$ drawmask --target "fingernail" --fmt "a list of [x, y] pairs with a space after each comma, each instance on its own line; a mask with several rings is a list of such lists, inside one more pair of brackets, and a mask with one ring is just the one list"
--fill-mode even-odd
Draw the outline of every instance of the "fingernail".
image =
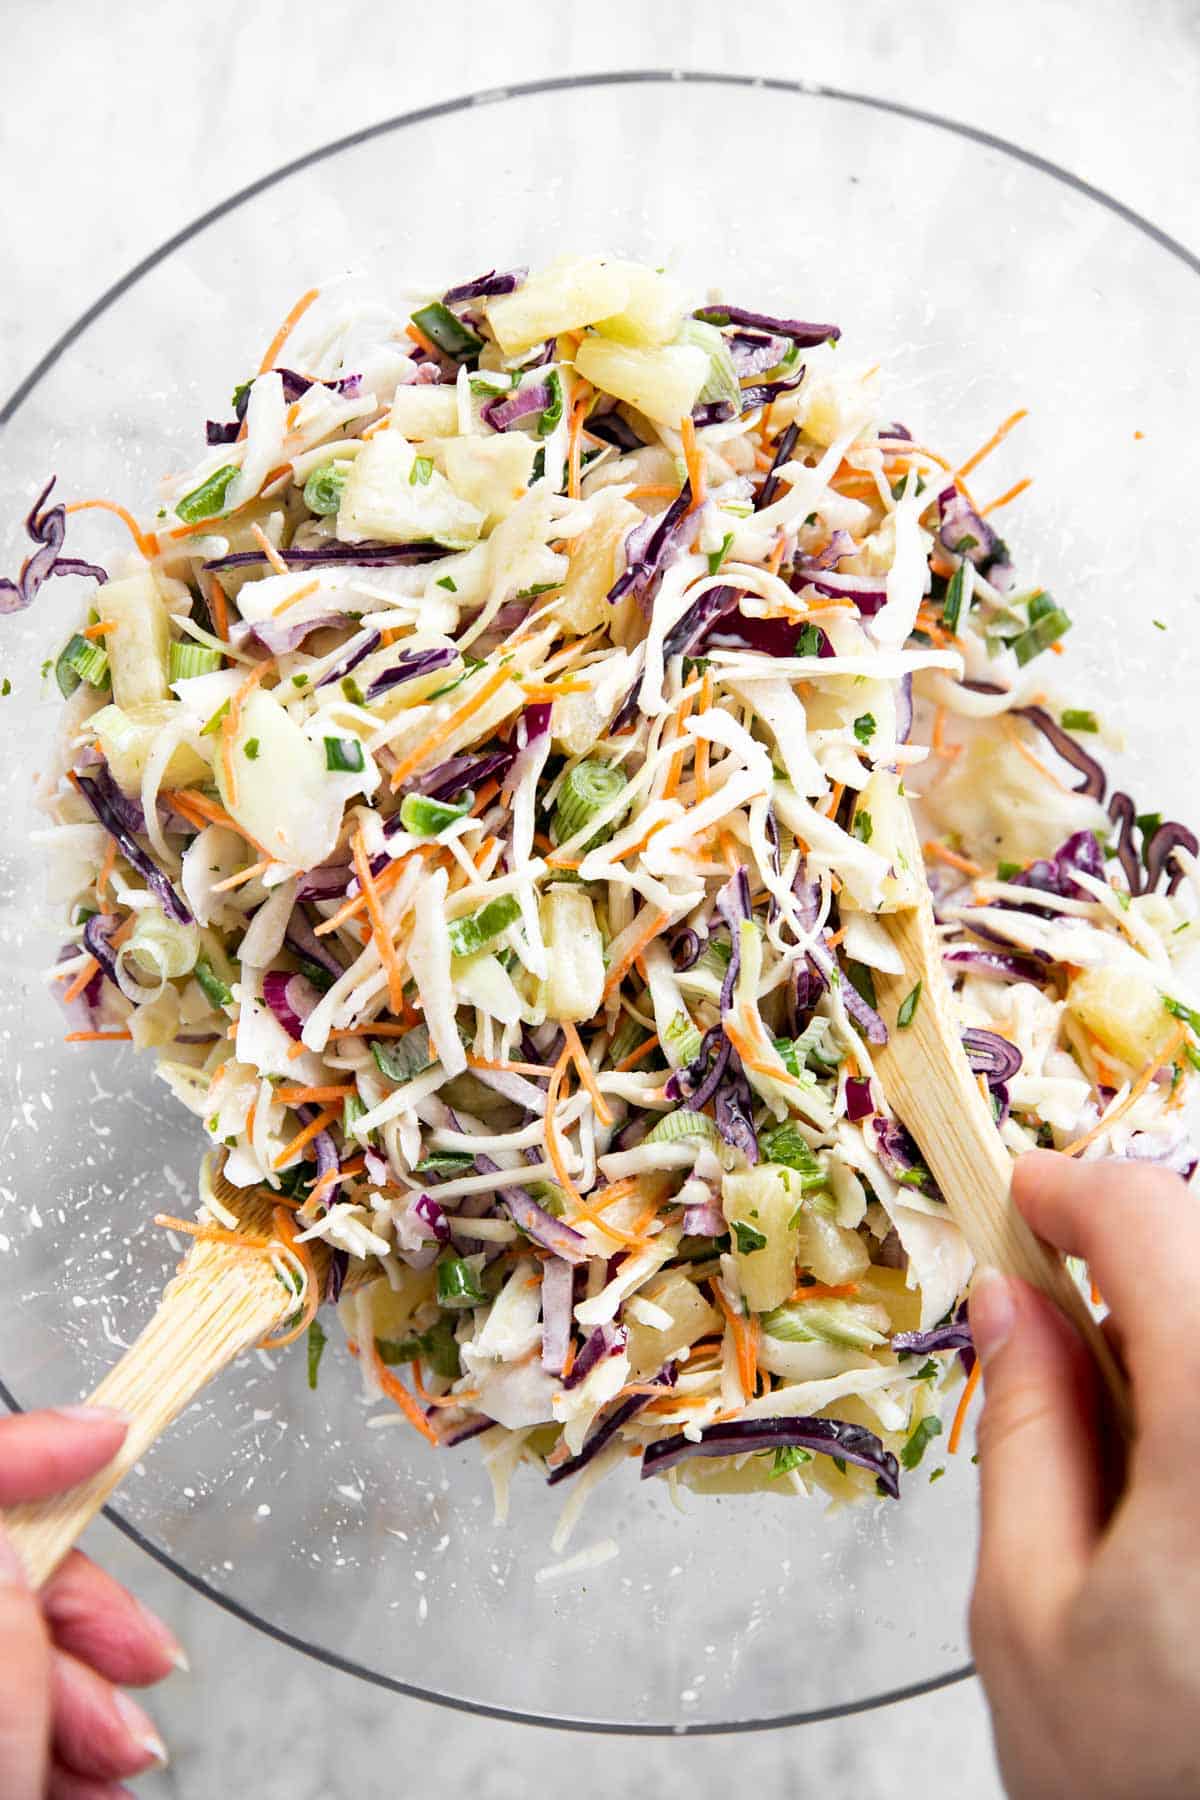
[[118, 1422], [128, 1427], [133, 1421], [130, 1414], [119, 1409], [87, 1403], [60, 1406], [50, 1409], [59, 1416], [74, 1421], [80, 1421], [88, 1423], [105, 1422]]
[[134, 1742], [154, 1763], [158, 1768], [166, 1768], [168, 1761], [167, 1750], [153, 1723], [140, 1706], [121, 1690], [115, 1690], [114, 1703], [123, 1725]]
[[994, 1268], [985, 1266], [978, 1270], [971, 1285], [968, 1307], [968, 1314], [975, 1350], [984, 1368], [1004, 1346], [1010, 1336], [1015, 1320], [1015, 1307], [1012, 1286], [1008, 1279]]
[[190, 1663], [184, 1650], [171, 1630], [152, 1610], [139, 1600], [135, 1602], [138, 1611], [148, 1628], [161, 1644], [176, 1669], [185, 1673], [190, 1673]]
[[25, 1566], [18, 1552], [8, 1539], [0, 1532], [0, 1587], [15, 1587], [28, 1590], [29, 1583]]

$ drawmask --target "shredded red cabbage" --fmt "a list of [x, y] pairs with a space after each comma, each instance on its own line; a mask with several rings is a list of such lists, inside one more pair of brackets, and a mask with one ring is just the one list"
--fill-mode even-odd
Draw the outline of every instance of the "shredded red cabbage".
[[380, 645], [382, 639], [379, 631], [372, 628], [362, 633], [350, 646], [346, 655], [333, 666], [315, 685], [315, 690], [343, 679]]
[[300, 1041], [304, 1023], [321, 998], [318, 991], [303, 975], [273, 969], [263, 977], [263, 997], [273, 1015], [288, 1034], [296, 1041]]
[[893, 1352], [925, 1355], [944, 1350], [956, 1351], [973, 1347], [973, 1339], [969, 1323], [964, 1319], [944, 1324], [927, 1331], [915, 1331], [896, 1334], [891, 1339], [890, 1347]]
[[[1193, 856], [1200, 854], [1200, 845], [1195, 834], [1179, 822], [1167, 821], [1160, 825], [1143, 848], [1146, 876], [1145, 892], [1155, 889], [1175, 851], [1181, 848]], [[1183, 869], [1176, 860], [1170, 870], [1166, 892], [1173, 896], [1184, 876]]]
[[801, 347], [812, 347], [824, 342], [836, 342], [841, 336], [840, 326], [781, 319], [734, 306], [715, 303], [696, 310], [692, 316], [706, 323], [719, 326], [734, 325], [746, 326], [777, 334], [787, 338]]
[[621, 413], [614, 408], [606, 412], [588, 415], [586, 430], [589, 435], [624, 452], [631, 452], [643, 447], [644, 441]]
[[875, 1111], [869, 1078], [848, 1077], [845, 1084], [845, 1098], [847, 1117], [854, 1122], [858, 1122]]
[[499, 296], [514, 292], [527, 277], [528, 269], [524, 266], [500, 273], [494, 269], [481, 276], [447, 290], [442, 297], [443, 304], [448, 307], [469, 299]]
[[169, 916], [181, 924], [193, 923], [193, 915], [164, 872], [138, 844], [97, 779], [78, 772], [73, 779], [98, 821], [113, 839], [131, 867], [137, 870]]
[[504, 432], [526, 419], [543, 413], [553, 404], [555, 396], [549, 379], [539, 379], [524, 384], [512, 393], [494, 396], [479, 409], [482, 419], [497, 432]]
[[799, 434], [799, 424], [793, 423], [787, 427], [778, 440], [774, 458], [757, 494], [754, 504], [756, 510], [766, 507], [774, 498], [780, 484], [779, 470], [791, 460]]
[[1066, 731], [1041, 706], [1031, 705], [1012, 709], [1014, 715], [1026, 719], [1044, 735], [1058, 754], [1085, 777], [1083, 781], [1075, 785], [1074, 791], [1086, 794], [1100, 802], [1104, 800], [1107, 782], [1105, 773], [1099, 762], [1087, 752], [1077, 739]]
[[658, 518], [650, 518], [631, 530], [625, 543], [626, 569], [609, 591], [608, 600], [614, 603], [632, 590], [645, 603], [652, 584], [679, 555], [689, 548], [699, 528], [701, 509], [691, 512], [691, 483], [686, 481], [680, 493]]
[[[395, 544], [376, 542], [351, 543], [331, 538], [313, 548], [283, 547], [274, 552], [290, 567], [302, 568], [328, 566], [357, 565], [368, 567], [419, 564], [444, 558], [448, 553], [443, 546], [430, 542]], [[270, 560], [262, 550], [236, 552], [212, 559], [202, 565], [205, 572], [218, 572], [225, 569], [258, 565]]]
[[[645, 1406], [652, 1395], [639, 1394], [633, 1396], [612, 1410], [594, 1427], [577, 1455], [553, 1469], [547, 1478], [547, 1485], [555, 1485], [579, 1472], [608, 1444], [624, 1424]], [[677, 1373], [674, 1363], [663, 1367], [648, 1385], [668, 1388], [675, 1385]]]
[[587, 1338], [577, 1356], [569, 1374], [563, 1380], [563, 1387], [569, 1390], [580, 1384], [601, 1361], [622, 1351], [628, 1343], [628, 1333], [626, 1328], [605, 1323], [595, 1328]]
[[813, 1416], [782, 1417], [730, 1421], [704, 1427], [697, 1442], [680, 1434], [647, 1445], [642, 1462], [642, 1478], [662, 1473], [691, 1456], [720, 1457], [794, 1447], [839, 1458], [874, 1472], [883, 1491], [891, 1498], [899, 1499], [898, 1463], [896, 1457], [885, 1449], [878, 1436], [859, 1424]]
[[873, 1126], [876, 1152], [885, 1171], [899, 1185], [913, 1187], [930, 1198], [938, 1199], [942, 1197], [922, 1159], [916, 1144], [901, 1122], [876, 1115]]
[[1005, 980], [1020, 980], [1040, 984], [1046, 979], [1046, 968], [1034, 961], [1007, 952], [969, 948], [943, 951], [943, 962], [970, 972]]
[[561, 1376], [565, 1368], [571, 1339], [574, 1280], [572, 1265], [560, 1258], [551, 1257], [542, 1266], [541, 1299], [543, 1323], [542, 1366], [551, 1374]]
[[940, 525], [938, 535], [941, 544], [952, 553], [966, 557], [996, 586], [1003, 589], [1012, 573], [1011, 559], [1006, 544], [956, 487], [950, 485], [938, 494]]
[[961, 1038], [972, 1072], [984, 1075], [989, 1086], [993, 1088], [1009, 1080], [1019, 1071], [1022, 1061], [1021, 1053], [1012, 1043], [995, 1033], [983, 1029], [969, 1028], [962, 1031]]
[[734, 331], [726, 339], [738, 378], [743, 381], [754, 375], [763, 373], [778, 366], [788, 353], [791, 340], [784, 336], [747, 331]]
[[847, 1013], [871, 1044], [879, 1046], [885, 1045], [889, 1040], [888, 1030], [882, 1018], [859, 993], [839, 967], [836, 971], [838, 977], [840, 997]]
[[[579, 1264], [587, 1259], [587, 1247], [582, 1235], [556, 1218], [536, 1203], [524, 1189], [514, 1186], [497, 1190], [495, 1199], [505, 1206], [516, 1225], [530, 1238], [568, 1263]], [[499, 1173], [499, 1165], [486, 1155], [475, 1156], [475, 1166], [478, 1173]]]
[[39, 547], [23, 562], [16, 580], [0, 577], [0, 615], [11, 614], [25, 609], [33, 602], [45, 581], [53, 576], [77, 575], [90, 576], [102, 584], [108, 581], [106, 570], [79, 559], [59, 557], [66, 530], [66, 510], [61, 503], [47, 509], [45, 504], [56, 482], [53, 475], [32, 506], [24, 521], [26, 534]]
[[[431, 798], [444, 801], [454, 801], [468, 788], [478, 786], [490, 777], [506, 773], [518, 753], [515, 745], [477, 755], [461, 754], [445, 761], [420, 778], [419, 787], [413, 790]], [[385, 836], [393, 829], [393, 821], [389, 820], [385, 828]]]
[[428, 649], [401, 652], [393, 664], [378, 675], [369, 685], [365, 698], [369, 703], [397, 686], [445, 667], [455, 660], [457, 653], [450, 645]]

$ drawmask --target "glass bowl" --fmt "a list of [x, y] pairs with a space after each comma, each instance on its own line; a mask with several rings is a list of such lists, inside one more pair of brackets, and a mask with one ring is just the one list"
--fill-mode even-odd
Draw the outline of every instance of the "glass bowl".
[[[885, 363], [889, 412], [960, 457], [1020, 405], [1032, 414], [975, 479], [985, 499], [1029, 471], [1037, 483], [1004, 517], [1021, 566], [1076, 614], [1069, 661], [1047, 672], [1094, 701], [1135, 748], [1121, 774], [1143, 807], [1187, 815], [1199, 737], [1194, 583], [1185, 585], [1178, 533], [1192, 505], [1185, 449], [1199, 409], [1196, 260], [1139, 218], [1060, 171], [981, 133], [860, 96], [731, 77], [645, 73], [548, 82], [441, 105], [358, 132], [261, 180], [173, 237], [87, 312], [13, 396], [0, 449], [3, 567], [24, 554], [18, 521], [51, 471], [64, 497], [104, 493], [145, 511], [159, 475], [196, 455], [205, 416], [217, 417], [296, 293], [355, 271], [380, 292], [599, 246], [661, 264], [748, 305], [839, 320], [847, 356]], [[817, 1501], [691, 1498], [680, 1515], [661, 1485], [618, 1477], [595, 1493], [570, 1550], [614, 1537], [620, 1556], [585, 1573], [539, 1582], [560, 1500], [529, 1473], [515, 1481], [511, 1523], [494, 1525], [489, 1486], [470, 1446], [436, 1456], [403, 1431], [368, 1431], [350, 1357], [330, 1350], [316, 1395], [307, 1392], [303, 1356], [248, 1356], [196, 1404], [126, 1484], [110, 1517], [211, 1599], [299, 1649], [381, 1685], [473, 1711], [599, 1730], [685, 1732], [773, 1726], [881, 1704], [960, 1678], [967, 1669], [963, 1618], [974, 1550], [975, 1473], [966, 1453], [932, 1486], [925, 1467], [908, 1477], [904, 1501], [826, 1517]], [[200, 1142], [144, 1063], [122, 1045], [62, 1046], [63, 1024], [42, 975], [58, 944], [32, 828], [32, 780], [49, 755], [57, 711], [38, 675], [78, 603], [68, 584], [50, 584], [31, 613], [2, 621], [8, 825], [0, 858], [4, 1159], [0, 1188], [0, 1376], [10, 1405], [35, 1406], [84, 1393], [136, 1335], [176, 1257], [149, 1216], [191, 1207]], [[120, 538], [115, 522], [95, 512], [72, 520], [69, 549], [102, 561]]]

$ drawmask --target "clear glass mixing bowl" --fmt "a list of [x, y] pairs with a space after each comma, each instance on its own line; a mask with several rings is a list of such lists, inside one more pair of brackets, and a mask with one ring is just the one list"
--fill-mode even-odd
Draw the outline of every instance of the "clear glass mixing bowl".
[[[1019, 404], [1032, 416], [976, 480], [985, 498], [1028, 470], [1037, 484], [1004, 518], [1021, 564], [1077, 615], [1068, 659], [1046, 673], [1101, 703], [1134, 748], [1120, 773], [1144, 807], [1188, 817], [1200, 738], [1188, 467], [1200, 397], [1198, 261], [1103, 195], [988, 136], [858, 96], [732, 78], [648, 73], [557, 82], [472, 97], [364, 130], [259, 182], [174, 237], [85, 314], [12, 399], [0, 448], [1, 567], [21, 560], [20, 517], [50, 471], [64, 497], [106, 493], [145, 511], [158, 475], [195, 456], [205, 416], [217, 416], [296, 293], [355, 271], [379, 291], [602, 245], [675, 270], [751, 305], [839, 320], [848, 356], [885, 363], [893, 413], [952, 454], [965, 454]], [[881, 1704], [966, 1674], [964, 1611], [973, 1554], [975, 1473], [966, 1454], [932, 1487], [925, 1468], [908, 1478], [904, 1500], [838, 1516], [785, 1499], [692, 1499], [681, 1516], [659, 1485], [618, 1478], [595, 1494], [575, 1544], [616, 1537], [620, 1558], [581, 1577], [538, 1584], [560, 1500], [529, 1474], [516, 1480], [512, 1523], [500, 1529], [472, 1446], [435, 1456], [404, 1431], [365, 1431], [354, 1365], [332, 1351], [310, 1396], [300, 1351], [274, 1364], [251, 1354], [194, 1406], [124, 1488], [111, 1517], [183, 1578], [262, 1629], [372, 1681], [462, 1708], [595, 1729], [694, 1731], [755, 1727]], [[0, 1374], [9, 1403], [34, 1406], [84, 1393], [138, 1331], [175, 1259], [149, 1215], [191, 1205], [198, 1134], [127, 1046], [69, 1046], [41, 973], [58, 941], [32, 830], [31, 780], [47, 758], [57, 712], [37, 673], [77, 603], [69, 584], [51, 583], [30, 615], [1, 621], [7, 825], [0, 860], [2, 1103]], [[120, 527], [95, 513], [72, 521], [69, 548], [104, 561]]]

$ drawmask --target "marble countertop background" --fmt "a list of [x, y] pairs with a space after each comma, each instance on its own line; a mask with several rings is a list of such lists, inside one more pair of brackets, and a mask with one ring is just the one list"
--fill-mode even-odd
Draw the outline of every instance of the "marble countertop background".
[[[865, 91], [965, 119], [1052, 159], [1127, 203], [1195, 250], [1200, 238], [1200, 0], [917, 0], [902, 9], [881, 0], [739, 0], [604, 1], [516, 0], [447, 16], [400, 1], [207, 1], [203, 7], [118, 0], [103, 9], [80, 0], [0, 1], [4, 104], [0, 112], [0, 395], [5, 395], [84, 306], [179, 224], [280, 162], [366, 123], [461, 92], [542, 76], [640, 65], [783, 75]], [[520, 1800], [568, 1781], [576, 1800], [596, 1800], [630, 1784], [663, 1800], [714, 1800], [748, 1779], [758, 1800], [810, 1794], [889, 1800], [950, 1776], [963, 1800], [998, 1797], [986, 1712], [974, 1681], [872, 1716], [737, 1739], [655, 1741], [576, 1737], [456, 1715], [388, 1694], [304, 1660], [201, 1600], [102, 1522], [89, 1533], [89, 1549], [174, 1624], [190, 1655], [194, 1673], [177, 1677], [151, 1701], [174, 1758], [169, 1770], [135, 1785], [145, 1800], [243, 1793], [250, 1800], [335, 1800], [435, 1784], [445, 1800]]]

